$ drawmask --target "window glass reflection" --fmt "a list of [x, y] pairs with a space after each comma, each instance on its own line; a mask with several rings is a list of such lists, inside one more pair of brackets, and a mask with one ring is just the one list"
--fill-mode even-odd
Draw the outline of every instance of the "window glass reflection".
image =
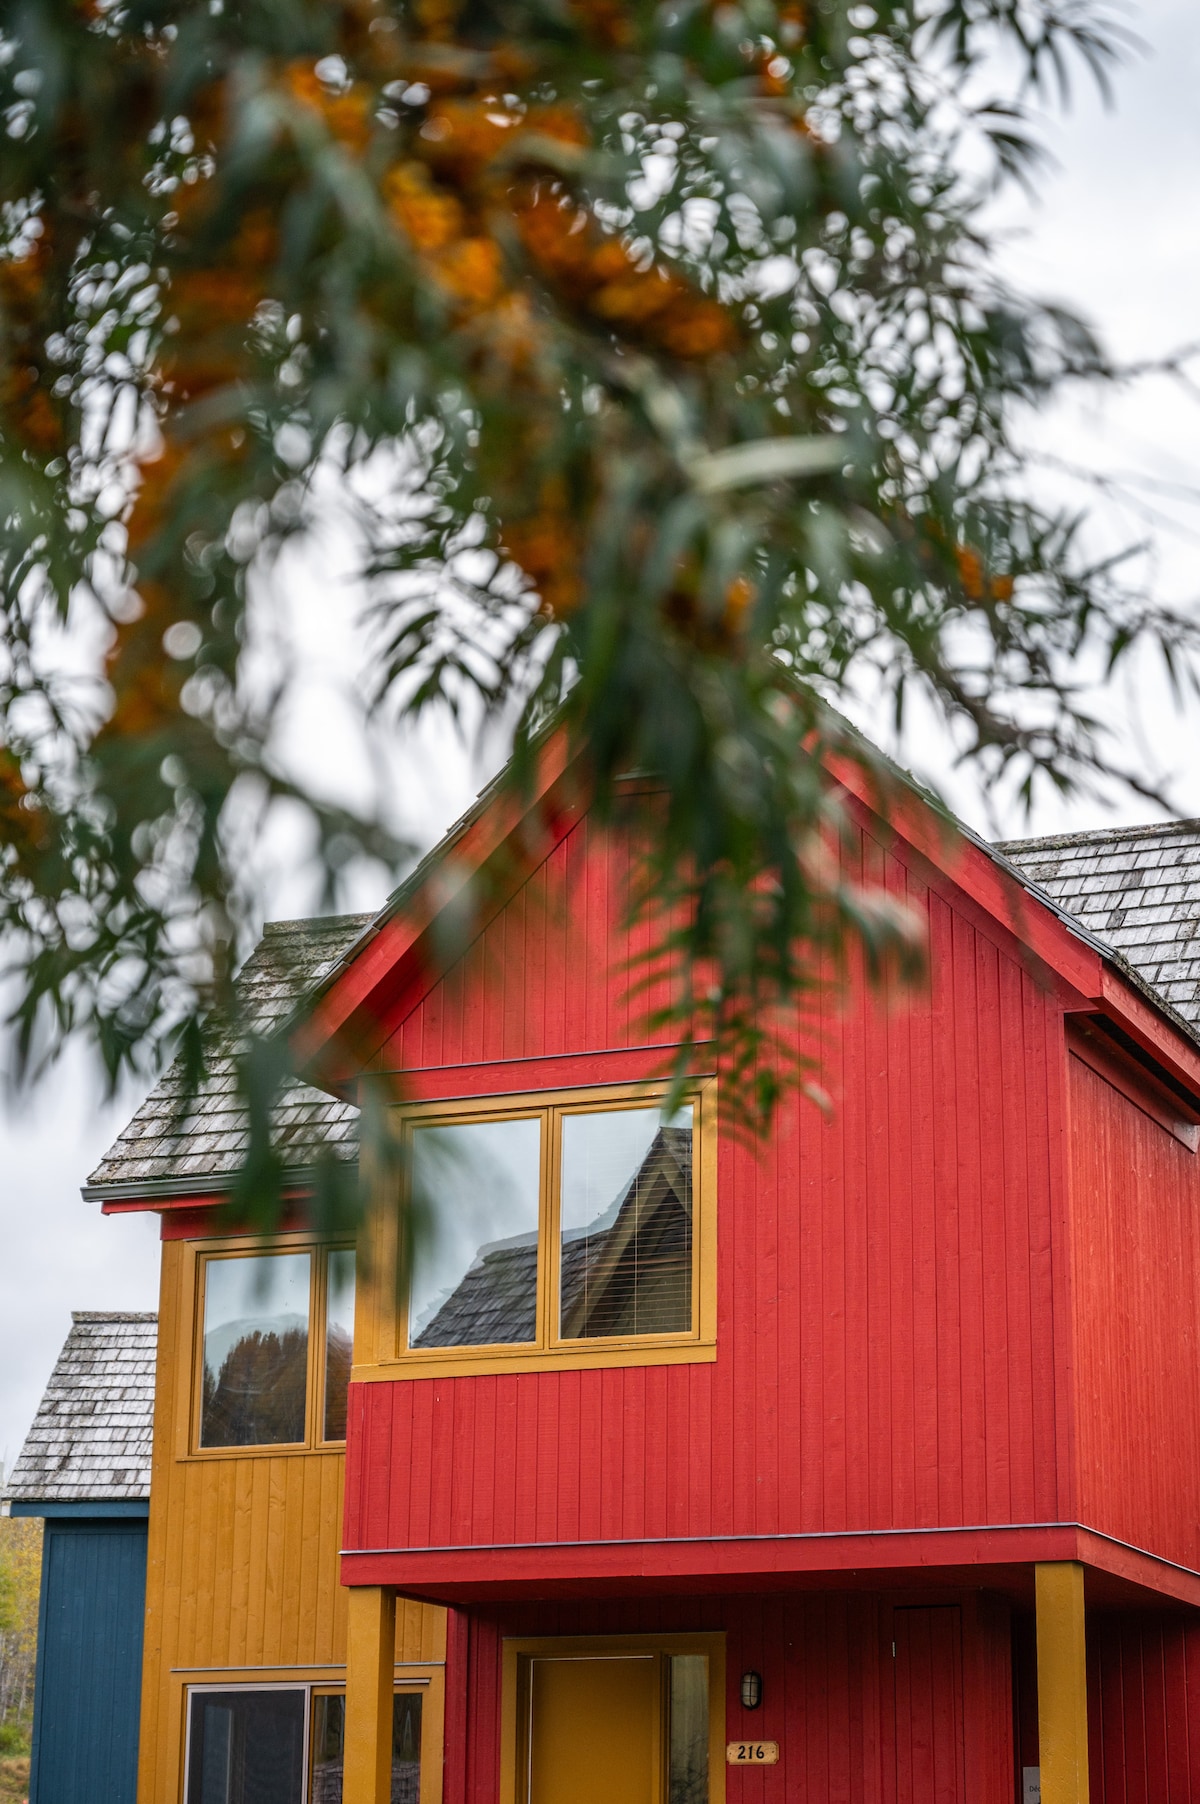
[[[311, 1804], [342, 1804], [345, 1695], [317, 1695], [314, 1699]], [[391, 1804], [419, 1804], [422, 1701], [421, 1694], [396, 1693], [393, 1700]]]
[[205, 1263], [203, 1377], [200, 1444], [205, 1447], [265, 1445], [304, 1441], [311, 1256], [305, 1253], [210, 1259]]
[[536, 1318], [541, 1126], [540, 1117], [417, 1128], [413, 1135], [414, 1222], [408, 1344], [413, 1348], [520, 1343], [535, 1339]]
[[566, 1115], [562, 1125], [560, 1286], [560, 1337], [566, 1339], [685, 1332], [691, 1327], [692, 1221], [692, 1107], [686, 1106], [665, 1124], [657, 1108], [645, 1107]]
[[340, 1441], [346, 1438], [347, 1391], [352, 1361], [355, 1290], [355, 1254], [353, 1249], [337, 1249], [327, 1255], [324, 1398], [324, 1440]]
[[304, 1782], [303, 1764], [306, 1693], [302, 1688], [274, 1691], [245, 1688], [192, 1694], [186, 1804], [303, 1804]]
[[413, 1693], [397, 1693], [393, 1703], [393, 1732], [391, 1804], [419, 1804], [422, 1706], [422, 1695]]
[[316, 1695], [313, 1701], [312, 1773], [311, 1804], [341, 1804], [342, 1794], [345, 1705], [344, 1695]]
[[709, 1727], [708, 1661], [705, 1655], [677, 1655], [670, 1658], [669, 1693], [669, 1804], [707, 1804], [709, 1793], [708, 1757]]

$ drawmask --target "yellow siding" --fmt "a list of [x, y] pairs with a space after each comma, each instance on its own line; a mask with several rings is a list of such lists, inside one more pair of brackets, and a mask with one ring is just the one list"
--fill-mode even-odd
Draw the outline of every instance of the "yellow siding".
[[[194, 1339], [195, 1247], [175, 1240], [163, 1246], [149, 1545], [138, 1804], [176, 1804], [181, 1799], [185, 1685], [192, 1683], [310, 1679], [341, 1682], [346, 1660], [346, 1594], [339, 1581], [344, 1454], [326, 1451], [189, 1455]], [[407, 1601], [397, 1606], [396, 1659], [407, 1667], [424, 1665], [430, 1682], [430, 1730], [440, 1715], [445, 1633], [443, 1610]], [[425, 1752], [430, 1769], [441, 1765], [430, 1733]]]

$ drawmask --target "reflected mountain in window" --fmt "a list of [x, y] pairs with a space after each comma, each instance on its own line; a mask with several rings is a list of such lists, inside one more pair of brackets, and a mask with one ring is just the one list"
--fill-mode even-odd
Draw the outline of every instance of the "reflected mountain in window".
[[343, 1441], [346, 1437], [348, 1388], [353, 1360], [352, 1335], [341, 1328], [333, 1327], [327, 1330], [325, 1373], [325, 1407], [324, 1440], [329, 1441]]
[[353, 1331], [355, 1296], [355, 1254], [353, 1249], [335, 1249], [328, 1254], [325, 1332], [325, 1370], [324, 1437], [325, 1441], [340, 1441], [346, 1438], [348, 1388], [353, 1358]]
[[213, 1258], [204, 1267], [203, 1383], [200, 1444], [205, 1447], [266, 1445], [302, 1442], [305, 1438], [311, 1256], [304, 1252]]
[[306, 1323], [279, 1333], [252, 1328], [236, 1339], [215, 1374], [206, 1348], [201, 1443], [205, 1446], [246, 1446], [301, 1442], [305, 1437], [308, 1332]]

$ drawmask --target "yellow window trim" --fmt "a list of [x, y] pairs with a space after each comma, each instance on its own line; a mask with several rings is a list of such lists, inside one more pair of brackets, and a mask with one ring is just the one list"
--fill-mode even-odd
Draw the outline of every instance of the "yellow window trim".
[[[323, 1236], [306, 1229], [275, 1234], [238, 1234], [185, 1243], [192, 1272], [184, 1277], [184, 1294], [191, 1299], [190, 1320], [182, 1324], [183, 1344], [191, 1347], [191, 1361], [182, 1365], [182, 1377], [188, 1388], [176, 1416], [184, 1430], [183, 1444], [177, 1450], [178, 1457], [200, 1460], [334, 1454], [344, 1452], [345, 1440], [328, 1441], [322, 1438], [325, 1416], [325, 1343], [329, 1254], [355, 1248], [354, 1239], [343, 1236]], [[208, 1263], [228, 1257], [294, 1253], [311, 1254], [305, 1407], [309, 1433], [304, 1441], [224, 1446], [202, 1446], [200, 1442], [203, 1371], [204, 1280]]]
[[[307, 1690], [308, 1730], [311, 1735], [313, 1702], [317, 1696], [345, 1695], [345, 1668], [314, 1665], [305, 1667], [202, 1669], [178, 1669], [170, 1675], [179, 1692], [178, 1708], [181, 1725], [179, 1748], [181, 1796], [187, 1785], [186, 1756], [190, 1696], [196, 1692], [242, 1688], [291, 1688]], [[444, 1662], [396, 1663], [393, 1693], [422, 1695], [421, 1766], [419, 1804], [441, 1804], [443, 1787], [445, 1690]]]
[[724, 1804], [726, 1792], [725, 1730], [726, 1720], [726, 1637], [724, 1631], [686, 1634], [572, 1637], [505, 1638], [502, 1643], [501, 1760], [499, 1804], [527, 1804], [527, 1784], [522, 1783], [525, 1708], [528, 1696], [528, 1674], [531, 1658], [560, 1657], [702, 1654], [709, 1660], [709, 1804]]
[[[687, 1332], [560, 1341], [555, 1324], [558, 1278], [553, 1252], [558, 1245], [560, 1133], [543, 1132], [537, 1273], [538, 1342], [412, 1350], [407, 1349], [407, 1287], [402, 1281], [399, 1232], [402, 1209], [393, 1178], [367, 1172], [368, 1194], [376, 1198], [370, 1212], [367, 1252], [360, 1261], [356, 1301], [354, 1382], [374, 1382], [491, 1373], [626, 1367], [710, 1362], [716, 1359], [717, 1100], [715, 1078], [688, 1083], [681, 1100], [693, 1108], [693, 1212], [692, 1327]], [[665, 1099], [670, 1085], [662, 1080], [485, 1097], [460, 1098], [395, 1106], [395, 1117], [406, 1142], [415, 1127], [441, 1122], [497, 1121], [616, 1109], [628, 1105], [646, 1106]]]

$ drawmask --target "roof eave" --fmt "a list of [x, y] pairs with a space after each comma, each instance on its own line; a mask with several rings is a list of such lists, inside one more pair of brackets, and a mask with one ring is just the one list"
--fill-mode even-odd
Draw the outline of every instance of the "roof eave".
[[[244, 1175], [240, 1170], [231, 1170], [171, 1178], [122, 1180], [106, 1183], [91, 1183], [80, 1186], [80, 1194], [86, 1202], [100, 1202], [105, 1213], [122, 1208], [152, 1210], [156, 1208], [197, 1207], [227, 1199]], [[292, 1198], [309, 1195], [319, 1179], [319, 1167], [309, 1165], [286, 1169], [281, 1175], [280, 1183], [284, 1196]], [[340, 1161], [348, 1166], [355, 1162], [348, 1158]]]

